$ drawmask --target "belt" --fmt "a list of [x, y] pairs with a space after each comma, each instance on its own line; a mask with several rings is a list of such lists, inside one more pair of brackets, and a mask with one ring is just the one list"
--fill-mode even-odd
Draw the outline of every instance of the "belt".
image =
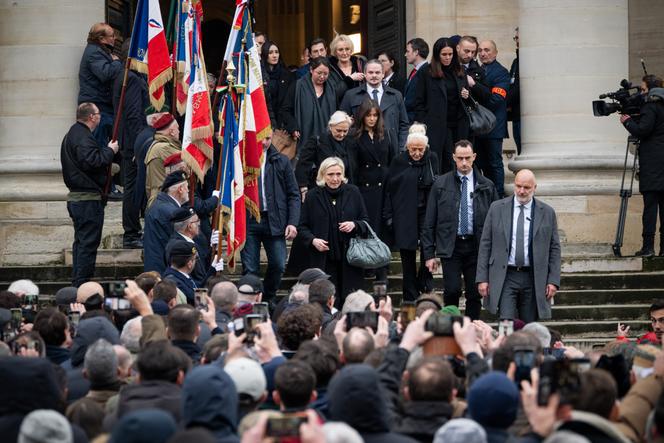
[[531, 268], [530, 266], [512, 266], [510, 265], [506, 267], [508, 268], [506, 269], [518, 272], [530, 272]]
[[457, 235], [456, 239], [459, 240], [463, 241], [467, 241], [474, 240], [475, 236], [471, 234], [466, 234], [468, 235]]

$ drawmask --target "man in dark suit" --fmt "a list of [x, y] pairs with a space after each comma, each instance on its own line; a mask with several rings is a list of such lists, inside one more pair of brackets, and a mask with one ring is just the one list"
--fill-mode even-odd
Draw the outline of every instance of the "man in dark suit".
[[437, 257], [441, 258], [444, 278], [444, 300], [445, 306], [451, 305], [458, 306], [462, 290], [462, 274], [465, 284], [465, 293], [466, 301], [465, 314], [473, 320], [479, 320], [482, 303], [475, 281], [479, 241], [481, 237], [485, 219], [490, 206], [498, 197], [493, 184], [472, 167], [476, 156], [471, 143], [467, 140], [460, 140], [454, 145], [453, 158], [456, 169], [438, 177], [431, 189], [421, 241], [423, 249], [423, 257], [430, 272], [435, 273], [438, 267]]
[[162, 273], [166, 267], [165, 256], [165, 247], [173, 233], [173, 226], [171, 219], [173, 215], [189, 198], [188, 177], [183, 171], [177, 171], [168, 175], [164, 181], [161, 190], [154, 203], [148, 210], [145, 217], [144, 238], [144, 271], [155, 271]]
[[490, 133], [477, 137], [476, 142], [476, 149], [478, 166], [487, 178], [492, 180], [500, 197], [504, 197], [504, 169], [502, 157], [502, 151], [503, 139], [508, 137], [507, 126], [507, 109], [506, 104], [507, 92], [510, 82], [509, 72], [496, 60], [497, 50], [495, 42], [487, 40], [481, 42], [479, 46], [479, 56], [486, 74], [485, 83], [490, 89], [491, 94], [487, 104], [488, 109], [492, 111], [496, 118], [496, 125]]
[[533, 172], [525, 169], [518, 172], [514, 181], [514, 197], [509, 197], [495, 202], [491, 205], [485, 221], [479, 248], [476, 277], [479, 293], [484, 299], [485, 308], [502, 319], [520, 319], [527, 323], [542, 319], [551, 318], [551, 308], [552, 300], [560, 285], [561, 250], [557, 227], [557, 219], [553, 208], [534, 197], [536, 182]]
[[415, 38], [407, 42], [405, 56], [407, 63], [414, 66], [410, 73], [407, 80], [404, 92], [404, 100], [409, 122], [414, 123], [415, 113], [416, 87], [423, 70], [428, 64], [426, 60], [429, 54], [429, 46], [422, 38]]
[[383, 66], [378, 59], [372, 59], [365, 64], [364, 71], [366, 84], [352, 89], [346, 92], [340, 105], [339, 109], [358, 119], [356, 114], [363, 102], [368, 99], [372, 99], [378, 103], [382, 112], [384, 127], [388, 133], [387, 137], [394, 151], [391, 155], [396, 156], [400, 151], [405, 150], [405, 144], [409, 126], [409, 122], [403, 98], [400, 92], [390, 87], [385, 87], [382, 82], [384, 77]]

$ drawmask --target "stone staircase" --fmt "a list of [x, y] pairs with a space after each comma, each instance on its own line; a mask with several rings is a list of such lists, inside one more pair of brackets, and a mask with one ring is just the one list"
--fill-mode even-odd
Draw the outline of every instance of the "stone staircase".
[[[614, 338], [618, 321], [631, 326], [631, 336], [635, 337], [647, 331], [649, 327], [648, 308], [654, 299], [664, 298], [664, 259], [644, 259], [633, 257], [616, 258], [605, 253], [606, 249], [564, 247], [564, 251], [569, 255], [563, 256], [561, 289], [556, 296], [552, 320], [543, 322], [548, 326], [560, 331], [567, 342], [587, 349], [596, 345], [601, 345]], [[71, 250], [64, 250], [63, 256], [64, 265], [21, 266], [0, 268], [0, 289], [5, 289], [11, 281], [22, 278], [32, 279], [38, 284], [43, 294], [54, 294], [59, 288], [69, 285], [71, 273]], [[142, 272], [141, 250], [114, 249], [118, 240], [106, 239], [105, 246], [109, 249], [100, 249], [97, 260], [96, 280], [104, 283], [132, 278]], [[393, 254], [388, 281], [388, 291], [396, 307], [401, 303], [402, 278], [398, 254]], [[284, 276], [278, 296], [285, 296], [296, 280], [296, 276]], [[435, 289], [440, 293], [442, 286], [442, 277], [439, 272], [435, 277]], [[497, 320], [483, 310], [482, 318], [491, 323]], [[241, 264], [231, 278], [235, 280], [240, 277], [241, 268]], [[371, 291], [371, 281], [366, 281], [366, 287]]]

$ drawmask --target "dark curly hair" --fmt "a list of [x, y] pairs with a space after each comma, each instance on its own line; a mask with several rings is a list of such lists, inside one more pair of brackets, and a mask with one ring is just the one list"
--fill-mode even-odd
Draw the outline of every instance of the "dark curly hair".
[[297, 351], [301, 343], [314, 338], [321, 328], [322, 322], [322, 311], [320, 307], [310, 304], [305, 304], [292, 310], [286, 312], [281, 315], [277, 324], [277, 331], [281, 341], [282, 348], [288, 350]]

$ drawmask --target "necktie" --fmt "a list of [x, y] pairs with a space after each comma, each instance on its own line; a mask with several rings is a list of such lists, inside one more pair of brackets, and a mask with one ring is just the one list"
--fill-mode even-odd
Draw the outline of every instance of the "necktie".
[[415, 68], [410, 72], [408, 80], [410, 81], [415, 75], [417, 71], [417, 68]]
[[524, 251], [525, 247], [524, 242], [524, 205], [519, 205], [520, 212], [517, 221], [516, 239], [515, 262], [515, 266], [525, 266], [525, 258]]
[[460, 213], [459, 232], [462, 236], [468, 234], [468, 194], [467, 196], [468, 179], [466, 176], [462, 176], [460, 207]]
[[372, 94], [373, 96], [373, 100], [378, 104], [379, 104], [378, 93], [378, 89], [373, 89]]

